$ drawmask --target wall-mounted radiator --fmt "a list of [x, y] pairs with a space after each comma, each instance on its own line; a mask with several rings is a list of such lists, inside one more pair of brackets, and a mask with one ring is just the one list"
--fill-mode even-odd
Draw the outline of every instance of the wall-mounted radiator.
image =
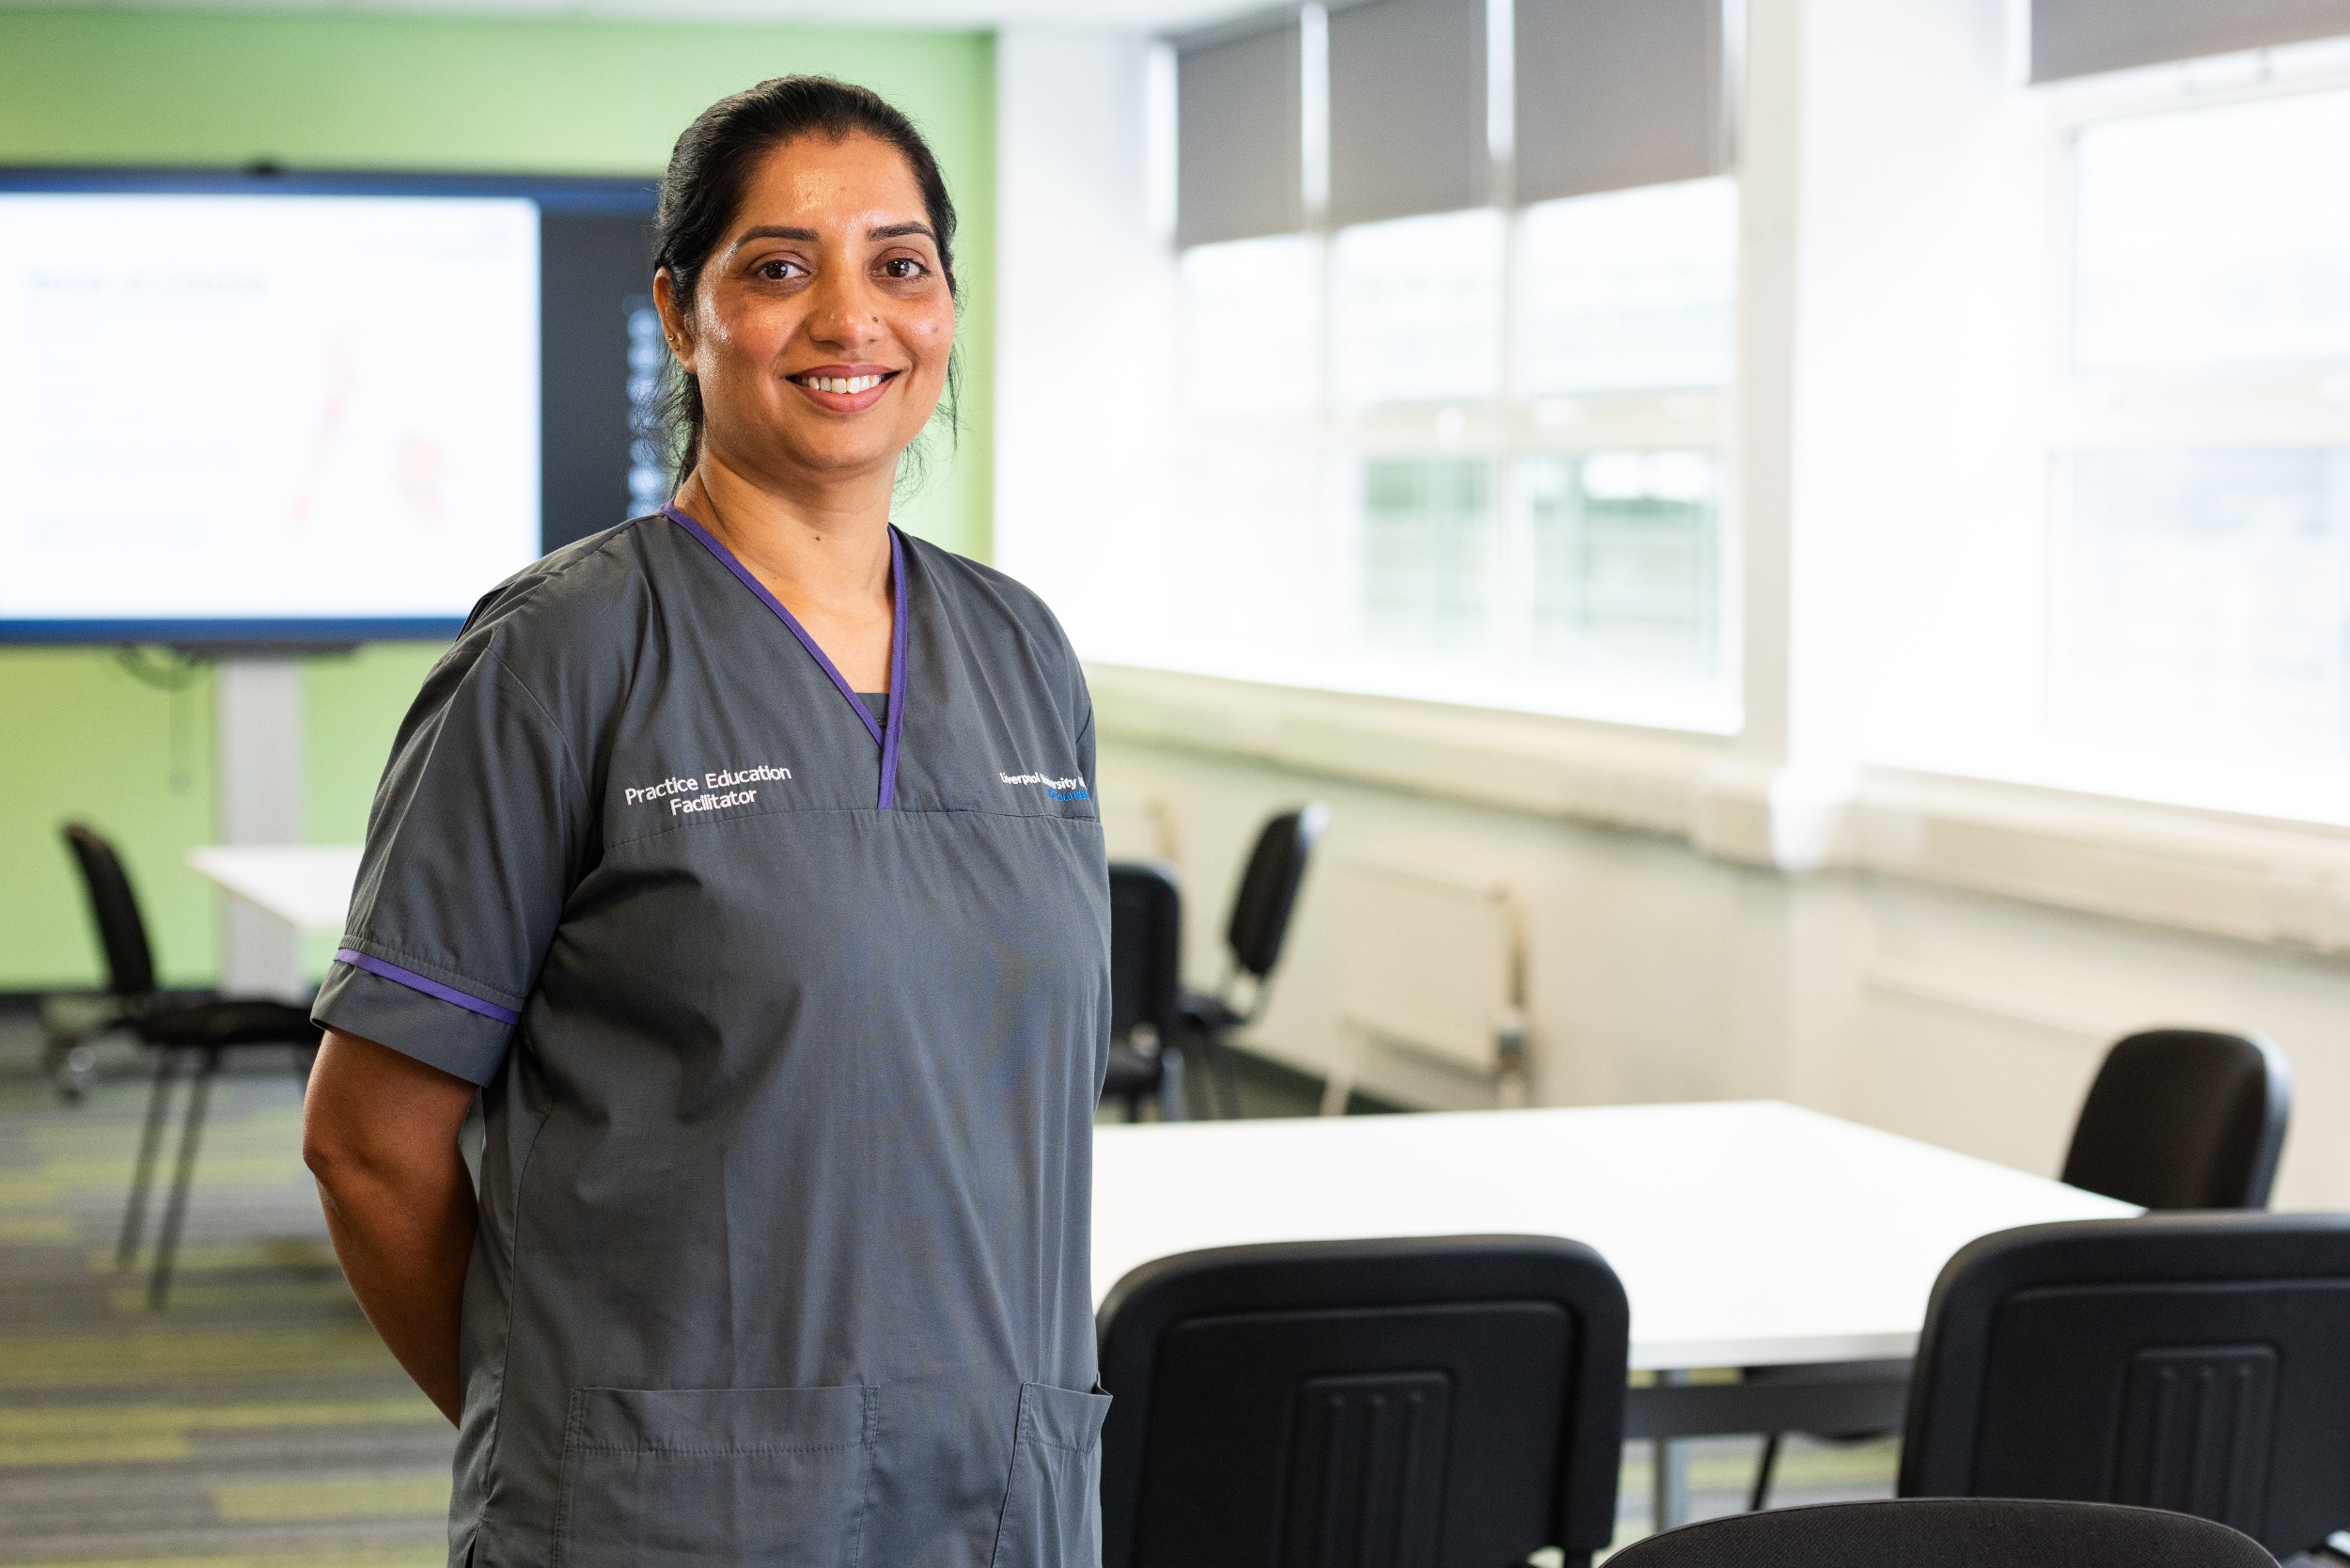
[[1323, 1100], [1324, 1114], [1342, 1113], [1368, 1051], [1393, 1051], [1492, 1088], [1501, 1105], [1525, 1103], [1528, 1043], [1526, 936], [1523, 902], [1508, 882], [1385, 861], [1340, 857], [1319, 902], [1336, 912], [1338, 1008], [1341, 1051]]

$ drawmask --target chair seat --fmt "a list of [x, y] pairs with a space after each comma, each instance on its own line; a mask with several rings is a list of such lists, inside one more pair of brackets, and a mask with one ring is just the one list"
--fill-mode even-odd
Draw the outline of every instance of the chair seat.
[[1157, 1059], [1123, 1044], [1113, 1043], [1109, 1048], [1108, 1065], [1103, 1093], [1104, 1099], [1155, 1092], [1160, 1081], [1163, 1068]]
[[1221, 997], [1212, 994], [1186, 990], [1181, 996], [1180, 1011], [1190, 1027], [1203, 1033], [1219, 1037], [1240, 1027], [1247, 1019]]
[[218, 1048], [250, 1045], [279, 1044], [308, 1046], [317, 1044], [321, 1034], [305, 1008], [267, 998], [225, 998], [157, 1009], [137, 1020], [137, 1032], [146, 1043], [156, 1046]]

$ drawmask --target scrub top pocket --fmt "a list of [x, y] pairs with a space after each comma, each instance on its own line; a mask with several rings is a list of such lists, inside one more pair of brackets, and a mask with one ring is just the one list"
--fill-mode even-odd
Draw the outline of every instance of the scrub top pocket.
[[858, 1568], [872, 1465], [873, 1390], [861, 1385], [831, 1388], [669, 1390], [575, 1389], [562, 1464], [556, 1530], [557, 1568], [705, 1568], [718, 1563], [749, 1568]]
[[1010, 1476], [993, 1558], [993, 1568], [1097, 1568], [1101, 1560], [1099, 1501], [1100, 1436], [1111, 1396], [1030, 1383], [1022, 1386]]

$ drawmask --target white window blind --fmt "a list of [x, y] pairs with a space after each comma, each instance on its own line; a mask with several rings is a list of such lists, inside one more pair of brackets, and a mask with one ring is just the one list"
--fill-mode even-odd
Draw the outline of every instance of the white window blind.
[[1292, 14], [1236, 37], [1221, 35], [1183, 46], [1178, 56], [1177, 241], [1183, 246], [1292, 231], [1304, 226], [1301, 192], [1302, 74], [1299, 27]]
[[1731, 161], [1722, 0], [1514, 0], [1515, 167], [1517, 197], [1532, 201], [1691, 180], [1722, 172]]
[[1471, 208], [1489, 200], [1491, 163], [1487, 133], [1485, 0], [1373, 0], [1332, 11], [1328, 24], [1330, 222], [1340, 225]]
[[2350, 0], [2031, 0], [2030, 77], [2039, 82], [2350, 34]]

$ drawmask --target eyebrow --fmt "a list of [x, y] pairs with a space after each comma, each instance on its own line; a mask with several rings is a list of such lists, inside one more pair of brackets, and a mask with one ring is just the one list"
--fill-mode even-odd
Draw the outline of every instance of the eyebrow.
[[[815, 230], [803, 227], [765, 226], [748, 229], [739, 236], [735, 245], [758, 239], [779, 239], [806, 243], [817, 243], [821, 238]], [[909, 222], [871, 228], [867, 231], [868, 241], [877, 241], [919, 234], [935, 242], [935, 234], [926, 223]]]

